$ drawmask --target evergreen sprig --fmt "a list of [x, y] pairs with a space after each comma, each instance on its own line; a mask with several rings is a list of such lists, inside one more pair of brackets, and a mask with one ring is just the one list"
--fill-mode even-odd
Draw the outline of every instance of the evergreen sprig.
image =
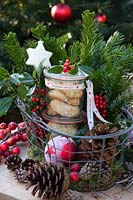
[[9, 32], [6, 36], [5, 34], [4, 40], [6, 49], [9, 56], [13, 63], [13, 72], [15, 72], [22, 73], [24, 69], [25, 64], [27, 56], [26, 51], [24, 48], [20, 47], [20, 45], [18, 41], [15, 33]]

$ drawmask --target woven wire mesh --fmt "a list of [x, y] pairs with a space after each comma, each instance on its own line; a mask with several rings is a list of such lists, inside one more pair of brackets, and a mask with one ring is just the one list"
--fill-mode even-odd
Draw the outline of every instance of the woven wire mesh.
[[[28, 139], [32, 147], [35, 148], [36, 154], [44, 159], [44, 161], [46, 157], [48, 162], [63, 163], [66, 167], [68, 173], [71, 173], [71, 166], [75, 163], [79, 163], [81, 167], [80, 171], [78, 173], [79, 180], [71, 183], [70, 188], [83, 191], [97, 191], [107, 189], [111, 187], [117, 183], [117, 179], [120, 171], [122, 167], [124, 159], [124, 151], [129, 143], [129, 134], [133, 127], [133, 117], [129, 110], [130, 109], [122, 109], [122, 117], [127, 119], [131, 122], [130, 126], [117, 132], [103, 135], [87, 136], [73, 135], [75, 136], [64, 134], [48, 126], [44, 119], [38, 116], [34, 113], [32, 113], [32, 116], [27, 113], [25, 105], [20, 101], [18, 99], [17, 104], [22, 114], [23, 118], [27, 123], [27, 129]], [[59, 142], [55, 142], [55, 136], [60, 136], [65, 138], [70, 142], [74, 141], [77, 144], [75, 148], [79, 149], [72, 152], [69, 149], [65, 150], [65, 155], [70, 159], [64, 159], [59, 156], [60, 152], [62, 151], [61, 147], [56, 144]], [[81, 151], [79, 148], [81, 141], [85, 141], [89, 147], [86, 151]], [[55, 153], [46, 155], [45, 149], [48, 149], [52, 147]], [[85, 155], [87, 155], [87, 159], [85, 159]], [[96, 148], [96, 143], [98, 144]]]

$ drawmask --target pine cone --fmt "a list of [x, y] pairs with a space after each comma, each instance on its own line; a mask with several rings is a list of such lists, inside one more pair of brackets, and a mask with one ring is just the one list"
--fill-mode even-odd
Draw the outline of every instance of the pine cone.
[[94, 127], [90, 132], [90, 135], [101, 135], [106, 134], [109, 130], [109, 126], [107, 124], [99, 123], [95, 126]]
[[33, 186], [35, 186], [34, 187], [32, 191], [32, 195], [35, 196], [35, 195], [38, 191], [38, 198], [49, 199], [55, 198], [55, 199], [59, 197], [68, 189], [69, 185], [69, 177], [65, 170], [64, 166], [60, 165], [56, 165], [51, 163], [39, 163], [41, 164], [36, 164], [31, 168], [27, 171], [27, 179], [28, 183], [26, 187], [26, 189], [28, 189]]
[[13, 155], [8, 156], [5, 162], [5, 165], [7, 165], [7, 168], [10, 170], [15, 170], [19, 168], [21, 164], [22, 160], [17, 154], [13, 154]]
[[70, 190], [67, 190], [64, 194], [62, 199], [60, 200], [83, 200], [84, 198], [83, 197], [79, 192], [75, 191], [68, 189]]
[[124, 171], [120, 172], [120, 173], [118, 177], [118, 181], [120, 181], [122, 185], [127, 185], [129, 181], [129, 178], [130, 180], [132, 175], [130, 171]]
[[21, 167], [23, 170], [27, 170], [31, 168], [32, 168], [35, 163], [36, 162], [32, 159], [27, 159], [29, 158], [25, 159], [22, 163]]
[[15, 172], [14, 176], [17, 181], [18, 179], [18, 182], [22, 183], [26, 183], [27, 182], [26, 179], [26, 170], [23, 170], [21, 167], [20, 169], [16, 169]]
[[100, 185], [105, 187], [105, 188], [112, 183], [112, 176], [110, 171], [103, 171], [100, 178]]
[[89, 162], [85, 164], [81, 169], [79, 173], [79, 177], [84, 180], [89, 180], [93, 175], [97, 174], [97, 173], [99, 170], [99, 164], [96, 162]]
[[79, 151], [83, 153], [80, 154], [80, 159], [83, 160], [89, 160], [91, 158], [92, 144], [88, 139], [83, 139], [82, 138], [81, 143], [79, 147]]

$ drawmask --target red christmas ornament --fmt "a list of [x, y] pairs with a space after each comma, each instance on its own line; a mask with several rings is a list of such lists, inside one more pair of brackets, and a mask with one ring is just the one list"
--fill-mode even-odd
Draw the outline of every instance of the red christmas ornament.
[[59, 22], [65, 22], [69, 20], [72, 14], [72, 10], [70, 6], [66, 4], [62, 3], [58, 3], [60, 4], [54, 5], [51, 9], [51, 15], [53, 19]]
[[104, 14], [99, 14], [94, 18], [100, 23], [105, 23], [107, 20], [107, 16]]

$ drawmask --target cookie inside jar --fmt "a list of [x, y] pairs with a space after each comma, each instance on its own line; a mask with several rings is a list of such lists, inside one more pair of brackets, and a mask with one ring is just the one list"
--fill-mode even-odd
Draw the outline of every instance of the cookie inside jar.
[[79, 121], [79, 123], [82, 119], [82, 115], [81, 115], [83, 103], [85, 87], [85, 85], [84, 81], [86, 77], [83, 73], [81, 77], [81, 72], [74, 76], [68, 74], [64, 74], [56, 75], [46, 73], [45, 75], [47, 75], [45, 78], [45, 83], [48, 89], [47, 96], [48, 101], [47, 105], [47, 110], [45, 114], [48, 118], [49, 121], [52, 117], [52, 119], [61, 121], [72, 122]]

